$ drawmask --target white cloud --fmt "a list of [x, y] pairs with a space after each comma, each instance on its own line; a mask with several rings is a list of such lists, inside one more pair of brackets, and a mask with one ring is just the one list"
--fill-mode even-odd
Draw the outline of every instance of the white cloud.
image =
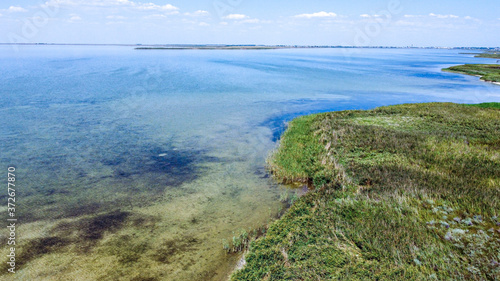
[[[404, 18], [427, 18], [444, 19], [459, 19], [460, 17], [456, 15], [450, 14], [446, 15], [431, 13], [427, 15], [404, 15]], [[475, 18], [469, 17], [471, 16], [467, 16], [463, 18], [470, 20]]]
[[153, 3], [138, 3], [130, 2], [135, 4], [133, 6], [140, 10], [144, 10], [148, 11], [149, 10], [159, 11], [170, 12], [175, 12], [179, 10], [178, 8], [170, 4], [162, 5], [164, 6], [157, 5]]
[[482, 22], [480, 20], [470, 16], [465, 16], [464, 18], [465, 20], [469, 20], [477, 22]]
[[[262, 23], [266, 23], [269, 21], [262, 21], [258, 19], [254, 18], [250, 18], [249, 16], [242, 14], [231, 14], [224, 17], [222, 18], [228, 20], [232, 20], [233, 23], [240, 24], [253, 24]], [[220, 24], [225, 25], [229, 24], [226, 22], [221, 22]]]
[[337, 14], [332, 12], [326, 12], [322, 11], [320, 12], [309, 14], [302, 14], [294, 16], [294, 17], [299, 18], [309, 18], [307, 19], [314, 18], [324, 18], [333, 17], [337, 17]]
[[146, 16], [143, 18], [148, 19], [162, 19], [166, 18], [166, 15], [162, 14], [154, 14]]
[[131, 0], [49, 0], [42, 6], [75, 6], [79, 8], [92, 7], [97, 7], [101, 8], [110, 7], [118, 7], [129, 8], [142, 11], [152, 11], [165, 12], [176, 13], [180, 9], [170, 4], [162, 5], [158, 5], [151, 2], [147, 3], [130, 1]]
[[86, 0], [88, 1], [82, 0], [49, 0], [43, 5], [50, 5], [55, 6], [53, 5], [66, 6], [97, 6], [101, 7], [114, 6], [132, 6], [137, 4], [133, 2], [128, 0]]
[[396, 21], [396, 25], [399, 26], [411, 27], [420, 28], [441, 29], [454, 30], [462, 28], [471, 28], [482, 22], [477, 19], [470, 16], [461, 16], [450, 14], [445, 15], [441, 14], [430, 13], [426, 15], [404, 15], [404, 19]]
[[201, 22], [200, 21], [199, 26], [208, 26], [211, 25], [205, 22]]
[[389, 16], [385, 15], [380, 15], [376, 14], [372, 15], [367, 14], [363, 14], [359, 16], [362, 18], [369, 19], [381, 20], [379, 19], [390, 17], [390, 14]]
[[223, 19], [236, 20], [240, 20], [248, 18], [248, 16], [241, 14], [230, 14], [228, 15], [222, 18], [225, 18]]
[[223, 25], [228, 25], [228, 22], [221, 22], [218, 24]]
[[247, 20], [243, 20], [238, 23], [260, 23], [260, 20], [258, 19], [245, 19]]
[[82, 20], [82, 19], [81, 17], [77, 15], [73, 15], [72, 17], [71, 15], [70, 21], [71, 21], [73, 22]]
[[455, 18], [459, 18], [460, 17], [455, 15], [449, 14], [451, 15], [445, 15], [430, 13], [429, 16], [434, 17], [441, 19]]
[[7, 11], [12, 13], [13, 12], [27, 12], [27, 10], [21, 7], [17, 6], [10, 6], [7, 10]]
[[119, 20], [126, 19], [126, 17], [117, 15], [112, 15], [105, 17], [108, 19]]
[[184, 15], [189, 16], [208, 16], [211, 14], [207, 11], [203, 10], [198, 10], [192, 13], [186, 12], [188, 13], [184, 13]]

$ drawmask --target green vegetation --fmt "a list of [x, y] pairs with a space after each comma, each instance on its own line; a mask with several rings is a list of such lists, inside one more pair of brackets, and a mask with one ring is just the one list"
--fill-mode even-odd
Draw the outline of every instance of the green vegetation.
[[500, 103], [492, 102], [488, 103], [474, 104], [472, 104], [466, 106], [471, 106], [483, 108], [493, 108], [500, 109]]
[[500, 59], [500, 52], [494, 51], [496, 52], [488, 52], [479, 54], [474, 57], [484, 58], [487, 58]]
[[487, 58], [500, 59], [500, 52], [496, 51], [488, 51], [490, 52], [476, 53], [461, 53], [459, 54], [476, 55], [473, 57], [483, 58]]
[[500, 82], [500, 64], [467, 64], [465, 65], [453, 66], [442, 70], [445, 71], [463, 74], [479, 76], [481, 77], [480, 79], [485, 81], [492, 82]]
[[343, 111], [301, 117], [293, 120], [283, 136], [280, 146], [269, 159], [268, 165], [275, 178], [286, 183], [298, 182], [311, 184], [317, 189], [299, 198], [283, 217], [270, 226], [265, 236], [251, 243], [249, 251], [246, 255], [247, 266], [231, 275], [233, 280], [500, 280], [500, 174], [500, 103], [470, 106], [447, 103], [431, 103], [390, 106], [367, 111]]
[[243, 251], [247, 249], [251, 241], [256, 239], [264, 234], [266, 230], [266, 227], [262, 227], [248, 232], [244, 229], [240, 229], [238, 233], [233, 231], [232, 243], [229, 243], [227, 239], [222, 239], [222, 244], [223, 248], [226, 253], [235, 253]]

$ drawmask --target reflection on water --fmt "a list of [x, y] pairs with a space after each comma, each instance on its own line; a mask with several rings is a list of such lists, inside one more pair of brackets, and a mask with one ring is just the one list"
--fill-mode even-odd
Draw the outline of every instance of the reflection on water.
[[[19, 207], [17, 280], [224, 280], [237, 262], [239, 254], [225, 254], [221, 240], [229, 240], [243, 229], [249, 232], [270, 222], [286, 205], [280, 201], [283, 187], [277, 186], [265, 172], [265, 157], [275, 146], [288, 121], [300, 115], [333, 110], [372, 108], [376, 106], [408, 102], [446, 101], [465, 102], [500, 101], [500, 87], [481, 82], [474, 78], [440, 72], [440, 67], [474, 61], [474, 59], [443, 50], [363, 50], [356, 56], [344, 58], [341, 50], [271, 50], [255, 52], [237, 51], [138, 51], [121, 47], [34, 46], [22, 48], [16, 53], [4, 46], [0, 55], [0, 95], [0, 116], [5, 124], [0, 129], [2, 148], [0, 156], [3, 166], [16, 165]], [[9, 278], [3, 264], [0, 279]], [[0, 255], [5, 257], [8, 249], [3, 245]], [[1, 232], [2, 246], [8, 237]]]

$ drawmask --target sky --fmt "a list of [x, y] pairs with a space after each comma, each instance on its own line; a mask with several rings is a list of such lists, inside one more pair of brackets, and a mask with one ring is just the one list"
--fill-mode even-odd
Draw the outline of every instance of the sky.
[[362, 0], [358, 1], [314, 0], [307, 1], [285, 0], [144, 0], [3, 0], [0, 4], [0, 43], [81, 43], [104, 44], [228, 44], [370, 46], [415, 46], [468, 47], [475, 46], [500, 47], [500, 15], [497, 0], [412, 0]]

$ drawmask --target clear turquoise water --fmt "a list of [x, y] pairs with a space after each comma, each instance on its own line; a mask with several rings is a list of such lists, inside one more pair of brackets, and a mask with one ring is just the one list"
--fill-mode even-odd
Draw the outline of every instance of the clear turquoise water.
[[[443, 101], [466, 103], [500, 101], [500, 86], [479, 81], [476, 77], [440, 72], [441, 68], [463, 63], [494, 63], [494, 60], [473, 58], [453, 50], [361, 49], [357, 50], [327, 49], [255, 50], [204, 50], [135, 50], [129, 47], [63, 46], [25, 46], [16, 51], [11, 46], [0, 46], [0, 137], [2, 166], [13, 165], [17, 168], [19, 207], [17, 213], [24, 226], [20, 230], [26, 247], [45, 243], [47, 236], [61, 241], [33, 256], [25, 255], [26, 265], [20, 276], [32, 279], [41, 276], [72, 276], [78, 271], [69, 264], [76, 264], [89, 271], [76, 279], [127, 278], [134, 275], [132, 269], [142, 262], [151, 264], [146, 273], [159, 280], [185, 280], [202, 276], [213, 280], [223, 278], [235, 257], [228, 257], [222, 252], [220, 240], [232, 238], [232, 232], [242, 228], [251, 229], [264, 224], [277, 213], [282, 204], [278, 200], [280, 189], [264, 173], [265, 158], [274, 147], [287, 121], [298, 115], [343, 109], [367, 109], [390, 104]], [[125, 251], [117, 246], [117, 242], [142, 231], [151, 231], [154, 239], [139, 239], [145, 248], [139, 257], [127, 263], [120, 259]], [[90, 250], [114, 269], [101, 271], [87, 259]], [[67, 260], [57, 270], [49, 274], [46, 268], [60, 260]], [[83, 244], [86, 251], [75, 250]], [[104, 218], [105, 225], [95, 222]]]

